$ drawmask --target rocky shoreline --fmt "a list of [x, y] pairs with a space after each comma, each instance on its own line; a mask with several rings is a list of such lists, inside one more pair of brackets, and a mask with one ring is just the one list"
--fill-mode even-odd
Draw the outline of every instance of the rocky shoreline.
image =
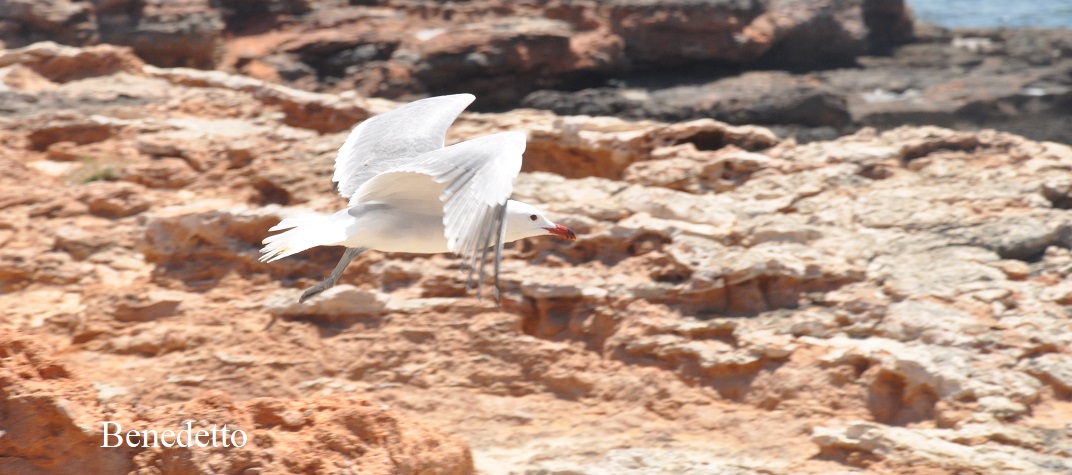
[[736, 0], [610, 1], [582, 0], [498, 2], [488, 0], [440, 3], [383, 0], [351, 5], [325, 0], [133, 2], [117, 0], [95, 8], [72, 0], [8, 2], [19, 7], [0, 12], [0, 41], [13, 48], [44, 39], [79, 45], [103, 42], [129, 46], [150, 65], [219, 69], [308, 90], [407, 100], [430, 94], [466, 92], [477, 94], [476, 110], [500, 111], [523, 106], [563, 113], [670, 121], [712, 118], [734, 124], [760, 124], [799, 141], [831, 139], [867, 126], [885, 130], [904, 124], [935, 125], [963, 130], [994, 128], [1036, 139], [1072, 142], [1072, 35], [1066, 30], [1002, 29], [947, 29], [916, 23], [902, 0], [744, 2]]
[[[529, 94], [521, 103], [526, 106], [551, 110], [561, 114], [615, 115], [624, 117], [676, 121], [707, 117], [734, 123], [753, 123], [771, 126], [782, 135], [804, 140], [831, 139], [866, 126], [885, 130], [905, 124], [934, 125], [965, 130], [1000, 129], [1040, 140], [1072, 142], [1072, 97], [1069, 78], [1072, 71], [1072, 33], [1065, 30], [970, 30], [950, 31], [934, 29], [917, 36], [914, 42], [894, 48], [888, 56], [860, 56], [856, 67], [823, 70], [800, 74], [777, 71], [751, 71], [716, 80], [691, 79], [699, 84], [675, 85], [665, 77], [623, 81], [619, 87], [587, 89], [575, 92], [540, 91]], [[645, 83], [661, 84], [653, 89]]]

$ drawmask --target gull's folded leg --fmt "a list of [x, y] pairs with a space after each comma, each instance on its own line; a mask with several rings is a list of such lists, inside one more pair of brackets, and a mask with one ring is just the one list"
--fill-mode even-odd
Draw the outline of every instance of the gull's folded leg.
[[333, 271], [327, 278], [308, 289], [304, 292], [299, 299], [300, 304], [312, 297], [336, 285], [343, 272], [352, 260], [365, 250], [365, 248], [346, 248], [341, 258]]

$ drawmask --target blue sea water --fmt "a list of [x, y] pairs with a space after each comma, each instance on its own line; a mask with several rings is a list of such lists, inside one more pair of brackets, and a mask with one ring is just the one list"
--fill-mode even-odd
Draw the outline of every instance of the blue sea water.
[[947, 27], [1027, 27], [1072, 29], [1072, 0], [906, 0], [913, 9], [917, 19]]

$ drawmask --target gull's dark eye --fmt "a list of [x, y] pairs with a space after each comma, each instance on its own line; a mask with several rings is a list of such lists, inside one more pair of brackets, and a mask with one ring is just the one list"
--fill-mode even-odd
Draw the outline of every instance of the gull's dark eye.
[[532, 221], [536, 221], [537, 219], [537, 215], [533, 214], [534, 215], [530, 215], [530, 220]]

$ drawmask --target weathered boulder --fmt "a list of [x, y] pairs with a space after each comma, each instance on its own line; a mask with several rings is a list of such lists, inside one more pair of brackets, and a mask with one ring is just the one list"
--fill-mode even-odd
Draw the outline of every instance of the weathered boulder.
[[735, 124], [799, 124], [811, 127], [842, 127], [851, 120], [846, 99], [842, 93], [818, 81], [785, 73], [753, 72], [697, 86], [676, 86], [648, 92], [626, 89], [585, 90], [578, 92], [541, 91], [525, 96], [522, 106], [551, 110], [559, 114], [615, 115], [631, 118], [648, 118], [672, 122], [704, 118], [710, 118]]
[[46, 0], [42, 1], [24, 0], [3, 0], [0, 4], [0, 22], [4, 27], [0, 36], [0, 42], [16, 47], [43, 40], [56, 40], [66, 44], [86, 44], [98, 39], [92, 5], [87, 3], [67, 0]]
[[27, 67], [46, 79], [55, 82], [66, 82], [83, 78], [103, 76], [123, 71], [134, 72], [141, 68], [144, 63], [128, 48], [106, 45], [99, 45], [82, 48], [70, 47], [47, 41], [29, 45], [18, 49], [0, 50], [0, 67], [6, 67], [13, 64], [17, 64]]
[[938, 429], [919, 431], [864, 422], [856, 422], [842, 428], [816, 427], [812, 439], [818, 444], [825, 455], [840, 459], [848, 459], [860, 465], [869, 458], [895, 463], [911, 464], [930, 463], [956, 470], [989, 471], [1016, 471], [1040, 473], [1072, 469], [1064, 457], [1040, 454], [1014, 446], [1004, 445], [993, 447], [960, 442], [957, 431]]
[[320, 84], [336, 90], [352, 89], [386, 97], [466, 91], [477, 94], [476, 107], [497, 108], [514, 105], [530, 91], [592, 84], [595, 79], [671, 67], [718, 62], [725, 64], [760, 64], [796, 68], [812, 68], [854, 64], [856, 58], [869, 49], [881, 50], [910, 38], [911, 17], [901, 1], [830, 2], [826, 0], [773, 2], [707, 1], [579, 1], [510, 5], [487, 1], [443, 5], [435, 4], [389, 3], [395, 14], [370, 6], [322, 7], [301, 15], [282, 29], [285, 36], [266, 37], [258, 44], [249, 38], [231, 42], [235, 66], [250, 74], [306, 85]]
[[219, 10], [206, 0], [159, 1], [141, 1], [119, 0], [88, 3], [66, 0], [48, 0], [38, 1], [6, 0], [0, 4], [0, 23], [12, 27], [0, 29], [0, 41], [11, 47], [20, 47], [36, 42], [50, 40], [70, 45], [89, 45], [101, 42], [131, 47], [137, 55], [150, 63], [162, 66], [181, 66], [210, 68], [216, 65], [218, 50], [222, 43], [224, 24]]
[[90, 212], [99, 216], [111, 218], [122, 218], [146, 211], [150, 205], [143, 195], [144, 188], [133, 183], [100, 181], [87, 184], [80, 188], [81, 200], [85, 202]]
[[[218, 279], [231, 272], [243, 272], [252, 267], [265, 266], [257, 261], [257, 251], [269, 228], [278, 223], [280, 217], [272, 210], [253, 210], [238, 208], [221, 208], [219, 202], [203, 202], [191, 205], [159, 209], [146, 218], [144, 242], [139, 245], [147, 261], [166, 267], [170, 276], [186, 274], [181, 280]], [[309, 272], [310, 263], [293, 263], [285, 266], [294, 271], [304, 269]], [[312, 268], [320, 268], [315, 263]]]

